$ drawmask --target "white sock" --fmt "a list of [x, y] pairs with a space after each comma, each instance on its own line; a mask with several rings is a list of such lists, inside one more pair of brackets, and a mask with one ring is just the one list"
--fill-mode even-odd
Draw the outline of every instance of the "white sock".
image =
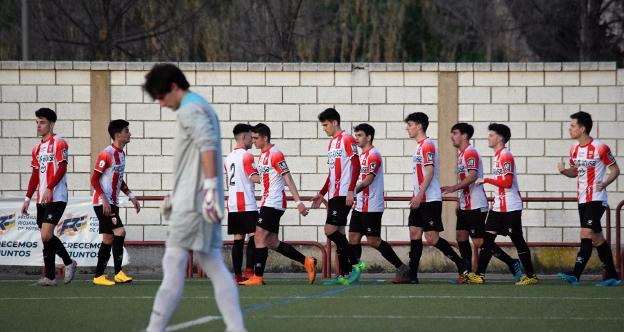
[[147, 332], [161, 332], [165, 330], [179, 301], [183, 291], [185, 279], [185, 271], [189, 255], [188, 251], [180, 248], [172, 247], [166, 247], [162, 263], [164, 276], [161, 284], [155, 298], [149, 324], [147, 328]]
[[199, 258], [203, 269], [211, 280], [213, 285], [216, 302], [221, 313], [226, 326], [226, 331], [231, 332], [245, 332], [244, 323], [239, 301], [238, 289], [231, 275], [224, 264], [220, 249], [213, 249], [209, 254], [203, 253], [199, 253]]

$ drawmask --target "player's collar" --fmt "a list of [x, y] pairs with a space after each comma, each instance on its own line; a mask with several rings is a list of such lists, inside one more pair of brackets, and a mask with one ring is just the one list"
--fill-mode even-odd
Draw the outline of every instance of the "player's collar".
[[41, 138], [41, 143], [45, 143], [49, 141], [55, 136], [57, 135], [54, 133], [52, 133], [50, 137], [47, 139], [46, 140], [42, 139]]
[[122, 149], [118, 147], [114, 144], [111, 144], [111, 145], [115, 150], [119, 152], [123, 152], [123, 149]]
[[370, 150], [374, 148], [374, 147], [372, 144], [371, 146], [362, 152], [362, 154], [367, 154]]
[[332, 138], [334, 139], [340, 135], [345, 132], [345, 129], [342, 129], [341, 131], [335, 134]]
[[580, 148], [581, 147], [585, 147], [589, 145], [593, 142], [593, 139], [590, 135], [589, 140], [586, 144], [583, 144], [585, 145], [579, 143]]
[[469, 142], [464, 148], [465, 149], [461, 149], [460, 147], [460, 153], [464, 153], [471, 145]]
[[430, 137], [425, 136], [423, 139], [419, 140], [417, 140], [417, 143], [420, 144], [424, 141]]
[[506, 148], [506, 146], [502, 146], [501, 148], [496, 151], [495, 156], [499, 156], [502, 151]]
[[271, 149], [274, 145], [275, 144], [270, 144], [266, 149], [261, 151], [263, 153]]

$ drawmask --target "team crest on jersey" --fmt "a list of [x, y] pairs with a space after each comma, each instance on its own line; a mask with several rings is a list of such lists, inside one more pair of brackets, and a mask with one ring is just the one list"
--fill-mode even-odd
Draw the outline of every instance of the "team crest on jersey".
[[470, 167], [474, 167], [475, 165], [475, 159], [473, 158], [469, 158], [467, 162], [467, 166]]
[[103, 168], [105, 166], [105, 162], [104, 160], [100, 160], [99, 165], [98, 163], [98, 167]]
[[503, 165], [503, 167], [506, 172], [510, 172], [511, 170], [511, 163], [509, 162], [505, 162]]
[[283, 172], [288, 172], [289, 170], [287, 165], [285, 161], [283, 159], [282, 161], [278, 162], [278, 166], [280, 167]]

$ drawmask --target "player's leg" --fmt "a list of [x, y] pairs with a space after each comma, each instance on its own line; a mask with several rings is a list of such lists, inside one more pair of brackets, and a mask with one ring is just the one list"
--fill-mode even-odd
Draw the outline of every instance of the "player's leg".
[[[236, 282], [240, 282], [244, 280], [242, 274], [243, 254], [245, 234], [234, 234], [234, 238], [233, 243], [231, 254], [232, 258], [232, 263]], [[229, 218], [228, 223], [232, 222]]]
[[538, 283], [538, 279], [535, 273], [532, 261], [530, 250], [523, 236], [521, 220], [521, 211], [513, 211], [509, 212], [506, 212], [503, 217], [503, 224], [507, 225], [508, 234], [516, 249], [520, 260], [524, 269], [525, 274], [516, 285], [532, 285]]
[[345, 276], [352, 272], [360, 273], [361, 272], [357, 266], [359, 260], [349, 246], [349, 243], [345, 234], [345, 227], [347, 223], [347, 219], [350, 209], [350, 207], [345, 204], [345, 197], [336, 197], [329, 200], [326, 223], [324, 227], [324, 231], [329, 240], [335, 243], [337, 248], [336, 251], [338, 256], [340, 268], [340, 276]]
[[179, 301], [182, 294], [185, 280], [185, 272], [189, 254], [187, 250], [176, 247], [166, 247], [162, 262], [163, 270], [163, 279], [156, 295], [154, 302], [153, 307], [148, 326], [146, 332], [160, 332], [164, 331]]
[[56, 286], [55, 269], [55, 257], [54, 250], [50, 241], [53, 235], [54, 225], [49, 223], [42, 223], [40, 227], [40, 232], [41, 238], [43, 245], [43, 256], [45, 276], [38, 281], [36, 285], [45, 286]]
[[363, 234], [363, 228], [362, 213], [354, 210], [351, 215], [349, 226], [349, 245], [351, 249], [354, 253], [358, 259], [361, 259], [362, 250], [361, 241]]
[[422, 255], [423, 247], [423, 243], [422, 239], [423, 233], [423, 228], [409, 225], [410, 239], [410, 249], [409, 256], [410, 260], [409, 265], [409, 273], [410, 283], [418, 283], [418, 272], [420, 259]]
[[270, 232], [259, 225], [256, 227], [256, 231], [254, 237], [255, 242], [254, 259], [254, 275], [247, 280], [238, 283], [239, 285], [252, 286], [259, 286], [263, 285], [263, 277], [267, 259], [268, 257], [268, 249], [266, 239]]
[[254, 234], [256, 232], [250, 232], [248, 237], [248, 241], [247, 246], [245, 252], [245, 270], [243, 274], [243, 278], [246, 279], [250, 278], [253, 275], [254, 261], [255, 239]]
[[442, 232], [444, 229], [441, 218], [442, 212], [442, 202], [431, 202], [425, 203], [424, 209], [422, 212], [423, 218], [425, 221], [424, 228], [425, 234], [425, 238], [430, 245], [432, 245], [439, 250], [448, 258], [454, 262], [460, 275], [463, 275], [467, 273], [466, 265], [462, 259], [449, 244], [447, 240], [439, 236], [439, 232]]
[[[616, 271], [613, 259], [611, 248], [609, 244], [603, 236], [602, 228], [600, 222], [605, 211], [606, 207], [602, 205], [602, 202], [595, 201], [587, 203], [586, 211], [585, 215], [587, 220], [594, 220], [586, 223], [592, 228], [588, 231], [593, 245], [597, 250], [599, 258], [603, 264], [606, 274], [606, 279], [596, 285], [599, 286], [618, 286], [622, 284]], [[581, 230], [587, 230], [585, 228]]]
[[98, 219], [99, 227], [99, 232], [102, 236], [102, 241], [98, 253], [98, 261], [97, 261], [95, 274], [92, 282], [94, 285], [105, 286], [113, 286], [115, 282], [108, 279], [105, 273], [106, 268], [111, 255], [111, 252], [114, 239], [114, 233], [113, 233], [111, 216], [104, 216], [102, 206], [94, 206], [94, 211]]
[[124, 245], [126, 233], [124, 226], [113, 229], [114, 234], [113, 239], [112, 250], [114, 266], [115, 275], [114, 276], [114, 281], [117, 283], [125, 283], [132, 282], [133, 278], [127, 275], [122, 269], [123, 258], [124, 250]]
[[495, 240], [498, 232], [502, 229], [500, 212], [490, 211], [485, 222], [485, 230], [483, 240], [483, 245], [480, 251], [476, 272], [467, 274], [467, 279], [470, 284], [483, 284], [485, 281], [485, 273], [496, 246]]
[[269, 233], [266, 239], [267, 246], [271, 249], [278, 252], [288, 258], [294, 261], [301, 263], [305, 268], [308, 273], [309, 280], [309, 284], [313, 284], [315, 280], [316, 276], [316, 259], [312, 257], [307, 257], [305, 256], [291, 245], [285, 242], [279, 240], [277, 233]]
[[215, 298], [218, 307], [223, 317], [226, 327], [226, 331], [231, 332], [242, 332], [246, 331], [244, 326], [243, 317], [240, 307], [238, 291], [223, 261], [220, 249], [212, 249], [209, 253], [199, 252], [199, 256], [202, 267], [211, 281], [213, 286]]

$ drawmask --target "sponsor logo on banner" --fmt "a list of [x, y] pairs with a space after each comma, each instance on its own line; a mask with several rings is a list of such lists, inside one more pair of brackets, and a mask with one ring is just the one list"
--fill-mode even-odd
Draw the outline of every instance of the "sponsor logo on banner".
[[88, 215], [77, 216], [73, 216], [69, 215], [69, 217], [63, 220], [57, 225], [56, 230], [57, 236], [61, 236], [66, 235], [74, 236], [80, 231], [86, 229], [88, 225], [87, 220], [88, 222]]
[[12, 229], [15, 225], [15, 213], [11, 214], [5, 215], [0, 215], [0, 235], [5, 233]]

